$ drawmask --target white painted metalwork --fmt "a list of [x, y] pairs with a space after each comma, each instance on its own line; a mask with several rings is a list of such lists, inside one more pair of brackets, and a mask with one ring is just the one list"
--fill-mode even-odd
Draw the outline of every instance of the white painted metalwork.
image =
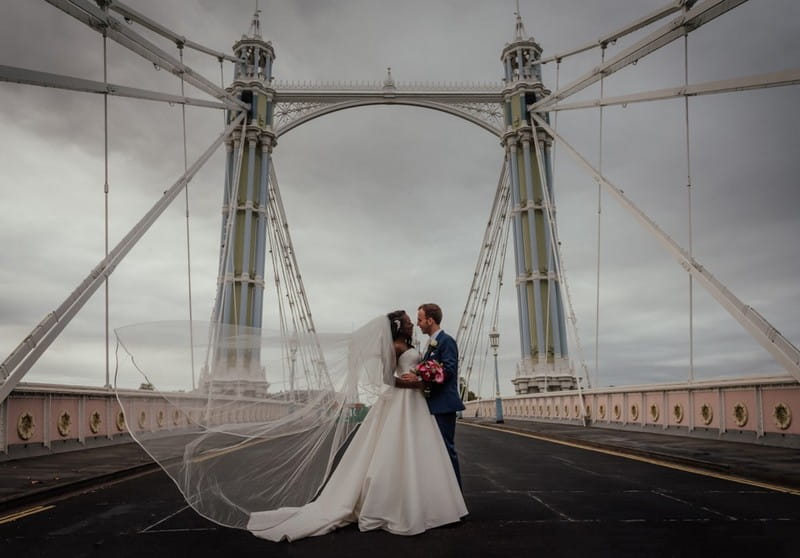
[[155, 64], [177, 76], [183, 76], [186, 81], [199, 89], [220, 100], [232, 109], [239, 108], [248, 108], [247, 105], [193, 70], [134, 31], [128, 28], [127, 24], [107, 15], [100, 9], [87, 0], [45, 0], [51, 4], [100, 33], [106, 33], [108, 37]]
[[[289, 231], [289, 227], [279, 188], [274, 165], [270, 160], [269, 193], [266, 211], [268, 221], [267, 228], [278, 300], [278, 307], [282, 333], [290, 342], [283, 346], [284, 350], [291, 346], [290, 354], [284, 356], [290, 364], [290, 373], [294, 374], [298, 368], [307, 373], [313, 370], [317, 375], [316, 382], [321, 386], [324, 380], [330, 385], [330, 379], [325, 372], [326, 366], [323, 353], [317, 337], [313, 318]], [[296, 342], [297, 337], [304, 339], [309, 339], [313, 342]], [[297, 360], [304, 364], [295, 366]]]
[[212, 56], [221, 61], [226, 60], [233, 62], [239, 61], [229, 54], [213, 50], [205, 46], [187, 39], [133, 9], [117, 0], [114, 0], [109, 3], [109, 9], [118, 13], [124, 17], [127, 22], [129, 20], [137, 23], [158, 34], [172, 41], [180, 47], [184, 46]]
[[562, 111], [606, 106], [625, 105], [641, 102], [670, 99], [675, 98], [707, 95], [774, 87], [780, 87], [800, 84], [800, 68], [796, 68], [739, 78], [714, 81], [668, 88], [634, 94], [568, 103], [560, 103], [546, 107], [548, 111]]
[[[574, 309], [562, 251], [556, 223], [555, 207], [550, 192], [550, 188], [543, 188], [544, 201], [543, 205], [548, 216], [547, 223], [549, 231], [548, 238], [553, 259], [553, 267], [557, 281], [562, 287], [567, 306], [564, 319], [570, 324], [570, 330], [574, 344], [570, 351], [578, 358], [573, 358], [571, 369], [576, 378], [575, 386], [578, 392], [579, 399], [583, 402], [583, 387], [591, 387], [588, 368], [586, 364]], [[583, 372], [583, 377], [587, 386], [582, 386], [576, 372], [578, 366]], [[544, 169], [540, 169], [540, 179], [543, 184], [547, 184], [547, 178]], [[540, 142], [536, 142], [537, 157], [543, 158]], [[585, 424], [588, 419], [582, 411], [581, 415]]]
[[662, 19], [667, 16], [679, 11], [685, 7], [688, 3], [694, 4], [694, 0], [674, 0], [674, 1], [627, 25], [621, 29], [605, 35], [597, 40], [581, 46], [547, 57], [541, 59], [541, 63], [544, 64], [555, 61], [559, 62], [567, 58], [605, 45], [612, 44], [622, 37], [626, 36]]
[[[193, 305], [192, 300], [191, 247], [190, 220], [189, 187], [188, 183], [184, 191], [185, 226], [186, 234], [188, 306], [189, 329], [190, 333], [190, 347], [194, 347]], [[181, 108], [183, 154], [184, 172], [188, 171], [188, 156], [186, 118], [185, 103]], [[195, 389], [195, 370], [194, 351], [190, 351], [190, 360], [192, 380], [192, 389]], [[180, 90], [183, 97], [185, 84], [181, 74]], [[180, 62], [183, 64], [183, 46], [179, 45]]]
[[93, 270], [58, 308], [46, 316], [0, 365], [0, 377], [4, 380], [0, 387], [0, 402], [4, 401], [21, 379], [105, 280], [135, 245], [223, 142], [230, 132], [244, 120], [245, 113], [238, 116], [195, 162], [163, 195], [135, 226]]
[[8, 452], [8, 442], [7, 438], [8, 426], [8, 405], [6, 400], [0, 400], [0, 453], [7, 454]]
[[[601, 264], [602, 200], [602, 188], [598, 182], [597, 189], [596, 265], [595, 323], [594, 369], [594, 386], [599, 386], [599, 349], [600, 297]], [[603, 108], [601, 104], [599, 108], [598, 165], [599, 171], [602, 175], [603, 161]], [[602, 73], [600, 76], [600, 98], [603, 99], [604, 95], [604, 89], [605, 77]], [[606, 46], [604, 44], [601, 51], [601, 67], [605, 59]]]
[[487, 326], [486, 315], [492, 288], [496, 284], [492, 314], [489, 319], [489, 325], [496, 329], [500, 290], [510, 227], [510, 199], [511, 195], [507, 162], [502, 168], [486, 228], [479, 253], [473, 278], [456, 335], [458, 344], [461, 348], [459, 356], [459, 370], [464, 382], [461, 388], [461, 396], [465, 401], [475, 370], [475, 359], [480, 355], [477, 386], [481, 387], [486, 364], [487, 350], [484, 333]]
[[[109, 246], [109, 192], [108, 169], [109, 154], [108, 145], [108, 95], [104, 93], [103, 98], [104, 122], [104, 258], [108, 258]], [[109, 352], [110, 340], [109, 313], [109, 287], [108, 276], [104, 281], [105, 300], [104, 309], [105, 353], [105, 387], [110, 388], [110, 356]], [[103, 32], [103, 76], [104, 84], [107, 88], [108, 79], [107, 35]]]
[[207, 108], [222, 109], [228, 108], [224, 103], [165, 93], [79, 78], [2, 65], [0, 65], [0, 81], [77, 91], [164, 102], [174, 104], [190, 105]]
[[228, 164], [234, 164], [233, 168], [227, 169], [223, 210], [222, 233], [222, 247], [218, 270], [218, 289], [211, 320], [213, 322], [224, 322], [227, 318], [223, 312], [236, 308], [235, 299], [227, 305], [225, 300], [230, 296], [235, 298], [235, 290], [233, 286], [235, 278], [232, 272], [227, 271], [232, 268], [233, 251], [231, 249], [237, 206], [235, 192], [240, 179], [243, 157], [243, 146], [246, 135], [246, 119], [242, 119], [241, 130], [237, 137], [225, 138], [231, 152], [236, 151], [233, 157], [233, 162], [229, 161]]
[[684, 35], [711, 21], [726, 12], [745, 2], [747, 0], [706, 0], [696, 5], [684, 14], [650, 34], [616, 56], [585, 74], [566, 86], [554, 92], [531, 105], [530, 110], [541, 112], [549, 109], [551, 105], [586, 88], [600, 80], [602, 76], [608, 76], [634, 63]]
[[[375, 104], [411, 105], [443, 111], [472, 122], [501, 138], [505, 132], [503, 117], [503, 84], [398, 84], [389, 74], [386, 80], [367, 83], [288, 84], [269, 81], [267, 85], [275, 90], [275, 137], [311, 119], [342, 109]], [[678, 0], [589, 45], [534, 62], [541, 64], [610, 43], [680, 10], [685, 13], [579, 79], [532, 104], [532, 110], [563, 110], [683, 96], [792, 84], [800, 82], [797, 70], [710, 83], [602, 100], [591, 105], [557, 103], [732, 9], [746, 0]], [[240, 108], [248, 105], [220, 87], [215, 85], [104, 11], [106, 7], [183, 47], [193, 48], [222, 60], [240, 60], [193, 43], [119, 2], [99, 2], [103, 8], [98, 8], [88, 0], [46, 0], [51, 4], [99, 32], [222, 101], [217, 103], [10, 67], [0, 67], [0, 80], [148, 99], [216, 108]], [[6, 380], [0, 387], [0, 403], [19, 379], [80, 307], [102, 278], [107, 276], [161, 211], [166, 195], [101, 263], [57, 311], [46, 317], [0, 367], [0, 376]], [[665, 234], [631, 203], [630, 211], [655, 232], [691, 274], [701, 279], [724, 306], [780, 360], [798, 378], [800, 363], [796, 348], [771, 327], [755, 310], [742, 304]], [[277, 216], [272, 234], [277, 246], [284, 250], [282, 269], [295, 277], [283, 280], [293, 289], [291, 309], [302, 309], [294, 318], [306, 331], [314, 331], [285, 221], [277, 194], [278, 205], [271, 210]], [[629, 204], [622, 194], [581, 158], [597, 180]], [[189, 179], [193, 167], [169, 191], [169, 202]], [[518, 14], [517, 36], [522, 39], [521, 19]], [[540, 118], [533, 115], [543, 128], [552, 132]]]
[[796, 379], [800, 382], [800, 351], [752, 307], [742, 302], [696, 260], [695, 260], [614, 185], [610, 182], [569, 144], [566, 140], [555, 132], [541, 117], [534, 113], [533, 117], [539, 126], [565, 147], [592, 176], [601, 185], [658, 240], [678, 261], [685, 270], [693, 275], [728, 312]]
[[[688, 255], [693, 259], [693, 238], [692, 187], [691, 162], [689, 105], [689, 96], [684, 96], [684, 114], [685, 148], [687, 179], [686, 185], [687, 191], [687, 205]], [[688, 278], [689, 304], [689, 382], [693, 381], [694, 377], [694, 287], [693, 276], [689, 273]], [[688, 40], [688, 35], [684, 35], [684, 86], [688, 88], [688, 61], [689, 57]]]
[[490, 84], [466, 83], [397, 83], [392, 78], [384, 81], [312, 83], [275, 82], [275, 116], [274, 129], [277, 137], [304, 123], [321, 116], [349, 108], [381, 104], [409, 105], [442, 111], [469, 121], [500, 137], [504, 133], [502, 83]]

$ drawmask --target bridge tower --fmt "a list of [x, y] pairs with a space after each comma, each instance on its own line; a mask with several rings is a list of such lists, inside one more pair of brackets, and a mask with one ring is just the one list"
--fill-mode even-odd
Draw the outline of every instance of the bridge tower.
[[[272, 70], [275, 53], [271, 42], [262, 39], [258, 9], [254, 14], [249, 32], [233, 45], [236, 61], [233, 82], [226, 90], [251, 106], [244, 126], [236, 128], [226, 140], [226, 159], [219, 271], [213, 321], [229, 326], [260, 328], [262, 324], [264, 281], [268, 218], [267, 214], [271, 153], [277, 141], [272, 127], [275, 91], [272, 86]], [[258, 356], [256, 351], [246, 354], [216, 355], [217, 363], [224, 358], [225, 366], [219, 367], [213, 372], [214, 391], [258, 394], [264, 392], [267, 386]], [[209, 376], [206, 372], [204, 386], [208, 389]], [[227, 120], [232, 121], [234, 115], [229, 111]]]
[[[272, 130], [272, 112], [275, 92], [271, 85], [273, 61], [276, 57], [271, 43], [261, 38], [259, 11], [254, 14], [249, 33], [234, 44], [233, 49], [236, 59], [233, 84], [226, 89], [251, 106], [245, 127], [234, 130], [226, 141], [226, 164], [219, 274], [215, 316], [217, 321], [226, 324], [261, 328], [263, 302], [268, 191], [270, 155], [275, 143], [275, 135]], [[241, 167], [237, 170], [240, 149], [244, 149], [241, 155]]]
[[532, 123], [527, 107], [550, 93], [541, 83], [541, 47], [534, 39], [526, 36], [521, 16], [517, 11], [515, 39], [503, 49], [501, 57], [504, 66], [505, 86], [503, 90], [506, 130], [502, 138], [511, 175], [512, 205], [512, 226], [515, 260], [515, 285], [517, 294], [521, 355], [513, 383], [517, 394], [575, 388], [575, 379], [570, 369], [561, 288], [561, 281], [556, 264], [557, 253], [553, 252], [547, 204], [550, 200], [549, 215], [554, 216], [551, 158], [552, 139]]

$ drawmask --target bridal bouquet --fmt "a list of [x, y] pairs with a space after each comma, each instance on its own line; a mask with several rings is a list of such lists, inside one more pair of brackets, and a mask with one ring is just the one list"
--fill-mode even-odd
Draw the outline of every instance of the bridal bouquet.
[[435, 383], [440, 384], [444, 382], [444, 371], [441, 363], [434, 360], [428, 360], [420, 363], [414, 368], [417, 375], [425, 384], [423, 389], [423, 393], [426, 398], [430, 397], [431, 391], [431, 385]]

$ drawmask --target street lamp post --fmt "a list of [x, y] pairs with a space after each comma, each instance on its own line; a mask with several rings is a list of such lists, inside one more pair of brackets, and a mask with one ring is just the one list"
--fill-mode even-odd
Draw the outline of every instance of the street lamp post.
[[500, 396], [499, 375], [498, 371], [497, 354], [499, 343], [499, 339], [500, 335], [495, 328], [489, 334], [490, 347], [492, 347], [494, 356], [495, 377], [496, 385], [496, 423], [504, 423], [502, 408], [502, 404]]

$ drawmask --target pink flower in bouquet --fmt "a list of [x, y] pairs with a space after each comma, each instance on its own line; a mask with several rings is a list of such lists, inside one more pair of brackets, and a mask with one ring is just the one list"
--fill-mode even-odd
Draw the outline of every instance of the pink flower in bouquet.
[[431, 395], [431, 384], [436, 383], [440, 384], [444, 382], [444, 371], [441, 363], [440, 362], [432, 360], [420, 362], [415, 368], [415, 372], [423, 383], [424, 381], [423, 394], [425, 398], [429, 398]]
[[429, 361], [424, 361], [418, 364], [415, 370], [420, 379], [425, 382], [438, 383], [440, 384], [444, 382], [444, 371], [442, 365], [438, 361], [428, 360]]

